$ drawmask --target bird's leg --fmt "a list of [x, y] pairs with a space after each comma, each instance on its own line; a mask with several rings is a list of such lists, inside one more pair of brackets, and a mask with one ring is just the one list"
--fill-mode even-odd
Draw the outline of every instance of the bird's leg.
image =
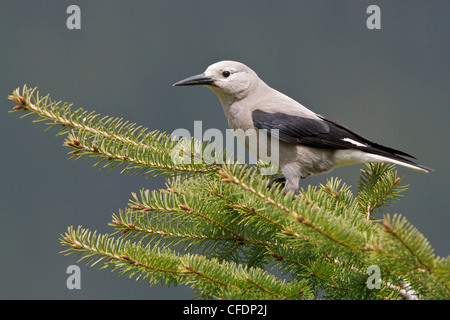
[[286, 179], [283, 175], [282, 177], [275, 178], [271, 180], [270, 181], [266, 187], [270, 189], [273, 185], [274, 183], [279, 184], [281, 185], [279, 186], [285, 188]]

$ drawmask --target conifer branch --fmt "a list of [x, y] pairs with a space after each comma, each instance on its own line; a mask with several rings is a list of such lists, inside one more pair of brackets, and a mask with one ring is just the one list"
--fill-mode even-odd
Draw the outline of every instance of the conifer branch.
[[205, 279], [210, 282], [212, 282], [219, 285], [219, 286], [226, 287], [233, 287], [238, 289], [242, 289], [240, 287], [232, 283], [228, 282], [222, 281], [218, 279], [208, 275], [188, 265], [185, 265], [184, 268], [186, 270], [189, 272], [190, 272], [201, 278]]
[[[191, 159], [191, 163], [178, 163], [172, 159], [172, 151], [177, 144], [170, 135], [142, 127], [117, 118], [105, 117], [79, 109], [73, 111], [71, 104], [52, 101], [49, 96], [41, 97], [36, 89], [18, 89], [8, 98], [17, 104], [11, 111], [37, 115], [36, 122], [46, 121], [49, 128], [61, 126], [59, 133], [66, 135], [65, 146], [71, 148], [71, 159], [92, 158], [102, 168], [121, 168], [122, 173], [144, 176], [169, 175], [166, 189], [133, 193], [128, 207], [113, 216], [111, 224], [115, 230], [115, 234], [99, 234], [88, 229], [70, 227], [61, 238], [62, 245], [67, 247], [64, 253], [77, 256], [91, 266], [110, 267], [121, 275], [147, 281], [152, 285], [180, 284], [189, 286], [203, 298], [226, 299], [308, 299], [320, 297], [331, 299], [444, 299], [450, 297], [450, 257], [436, 257], [431, 246], [422, 234], [400, 215], [386, 216], [378, 220], [374, 218], [385, 206], [397, 201], [406, 188], [392, 165], [368, 164], [362, 169], [356, 195], [343, 181], [334, 178], [317, 187], [309, 186], [295, 195], [275, 188], [267, 189], [268, 177], [259, 175], [257, 166], [222, 164], [204, 162], [202, 151], [209, 144], [188, 140], [180, 151]], [[381, 289], [367, 288], [368, 275], [366, 271], [369, 266], [377, 266], [381, 271]]]
[[[28, 89], [25, 85], [22, 91], [18, 88], [8, 98], [18, 104], [11, 112], [23, 112], [27, 115], [34, 114], [39, 117], [34, 122], [47, 121], [48, 129], [61, 124], [62, 128], [58, 134], [68, 136], [64, 145], [75, 149], [70, 153], [77, 159], [82, 157], [99, 158], [95, 165], [103, 161], [107, 163], [103, 167], [116, 168], [118, 163], [125, 165], [122, 172], [149, 175], [166, 174], [170, 172], [201, 173], [214, 172], [218, 168], [216, 164], [196, 165], [194, 161], [184, 164], [175, 163], [172, 158], [174, 150], [177, 144], [170, 135], [155, 130], [150, 132], [147, 128], [142, 127], [119, 118], [103, 117], [99, 114], [85, 111], [80, 108], [72, 112], [72, 104], [53, 101], [49, 95], [41, 97], [36, 89]], [[195, 149], [190, 154], [191, 159], [196, 158]]]
[[381, 164], [370, 164], [366, 164], [366, 168], [361, 170], [361, 175], [358, 187], [358, 201], [361, 212], [365, 215], [367, 220], [371, 219], [372, 214], [376, 212], [376, 210], [391, 202], [395, 202], [407, 188], [409, 186], [402, 186], [400, 184], [404, 178], [397, 177], [397, 172], [393, 170], [394, 165], [381, 163]]
[[[383, 220], [384, 231], [385, 231], [392, 235], [395, 239], [401, 243], [401, 245], [409, 251], [411, 255], [415, 257], [420, 264], [421, 265], [429, 272], [433, 272], [432, 268], [424, 261], [422, 259], [418, 253], [410, 246], [392, 226], [386, 219], [384, 222]], [[406, 220], [402, 219], [395, 219], [398, 217], [394, 217], [394, 221], [397, 220], [397, 225], [402, 225], [402, 227], [406, 224]]]
[[113, 226], [120, 230], [122, 234], [127, 234], [131, 232], [135, 232], [140, 235], [146, 234], [153, 235], [161, 236], [167, 238], [174, 238], [189, 239], [198, 240], [221, 241], [236, 241], [236, 238], [231, 236], [228, 237], [224, 236], [217, 236], [203, 235], [184, 233], [176, 232], [172, 232], [164, 230], [158, 230], [146, 227], [145, 228], [131, 224], [125, 224], [113, 216], [113, 220], [111, 224], [109, 224]]
[[224, 225], [218, 221], [211, 218], [193, 209], [192, 209], [185, 205], [180, 205], [180, 209], [187, 211], [190, 214], [194, 214], [216, 225], [227, 232], [231, 234], [239, 241], [243, 241], [243, 238], [228, 227]]
[[[259, 290], [273, 297], [280, 299], [285, 299], [288, 297], [283, 296], [264, 287], [260, 285], [249, 277], [248, 276], [247, 280], [249, 283]], [[302, 290], [300, 293], [296, 293], [299, 294], [303, 293], [302, 292]]]
[[[92, 233], [87, 229], [82, 229], [80, 226], [76, 231], [70, 226], [67, 232], [60, 239], [62, 244], [69, 246], [73, 249], [71, 250], [62, 251], [67, 254], [83, 255], [79, 261], [86, 259], [91, 259], [90, 265], [94, 266], [105, 258], [107, 258], [108, 263], [104, 266], [113, 265], [124, 268], [123, 273], [134, 269], [131, 275], [137, 272], [142, 272], [141, 268], [171, 276], [172, 277], [181, 273], [178, 267], [172, 268], [168, 268], [154, 264], [145, 263], [129, 253], [133, 251], [133, 246], [128, 243], [123, 242], [115, 243], [114, 239], [105, 235], [98, 236], [96, 232]], [[100, 258], [93, 259], [97, 254]], [[157, 255], [162, 252], [156, 252]], [[127, 266], [123, 267], [125, 263]]]
[[285, 230], [289, 232], [290, 230], [285, 226], [271, 218], [264, 215], [259, 212], [253, 207], [249, 208], [247, 205], [243, 204], [242, 205], [234, 203], [231, 199], [213, 190], [210, 190], [211, 193], [220, 198], [225, 200], [228, 204], [230, 206], [240, 211], [247, 212], [243, 215], [246, 216], [254, 215], [256, 216], [267, 221], [268, 222], [276, 226], [281, 230]]
[[[167, 213], [186, 212], [190, 215], [194, 215], [217, 226], [231, 236], [219, 235], [211, 235], [190, 233], [172, 232], [165, 230], [154, 230], [148, 227], [142, 228], [134, 224], [134, 222], [129, 222], [133, 212], [130, 212], [126, 215], [129, 219], [120, 218], [114, 215], [112, 225], [121, 229], [124, 234], [130, 231], [138, 231], [144, 233], [162, 235], [166, 237], [175, 237], [185, 239], [192, 239], [208, 241], [224, 241], [236, 243], [237, 246], [246, 245], [252, 246], [257, 245], [271, 247], [282, 246], [282, 244], [264, 239], [252, 238], [239, 234], [233, 230], [231, 226], [227, 226], [217, 220], [213, 219], [207, 215], [199, 212], [184, 205], [178, 205], [173, 204], [162, 206], [160, 205], [156, 206], [142, 203], [144, 202], [138, 199], [137, 195], [133, 194], [135, 199], [131, 204], [131, 210], [144, 213], [147, 212], [160, 210]], [[253, 207], [250, 212], [258, 215]], [[260, 214], [262, 218], [267, 220], [267, 218]], [[148, 197], [146, 201], [150, 201]]]
[[[105, 117], [101, 118], [99, 114], [89, 113], [80, 108], [72, 113], [71, 104], [52, 101], [48, 95], [40, 98], [37, 88], [29, 89], [24, 85], [22, 92], [17, 88], [9, 99], [19, 104], [18, 106], [14, 107], [14, 111], [24, 111], [30, 114], [35, 114], [39, 115], [38, 121], [51, 121], [47, 124], [52, 127], [58, 125], [66, 126], [76, 130], [84, 131], [97, 136], [100, 136], [120, 142], [144, 147], [154, 152], [159, 150], [149, 145], [137, 141], [137, 137], [133, 135], [141, 128], [127, 122], [123, 122], [122, 119], [117, 119]], [[122, 134], [127, 132], [132, 138], [128, 138]], [[144, 134], [146, 130], [141, 130], [138, 136]], [[36, 96], [33, 95], [36, 91]]]
[[[292, 216], [296, 220], [305, 226], [314, 230], [330, 240], [338, 244], [351, 249], [357, 249], [355, 247], [336, 238], [335, 238], [310, 221], [305, 217], [298, 212], [289, 208], [283, 204], [277, 201], [268, 195], [257, 190], [244, 182], [237, 177], [230, 173], [220, 170], [218, 173], [224, 177], [221, 181], [227, 182], [231, 182], [237, 185], [262, 199], [266, 202], [278, 208]], [[287, 230], [283, 233], [293, 236], [300, 237], [300, 235]], [[320, 207], [316, 206], [317, 211], [320, 211]], [[304, 198], [303, 194], [298, 196], [301, 198]], [[311, 199], [306, 201], [309, 203], [312, 203]]]

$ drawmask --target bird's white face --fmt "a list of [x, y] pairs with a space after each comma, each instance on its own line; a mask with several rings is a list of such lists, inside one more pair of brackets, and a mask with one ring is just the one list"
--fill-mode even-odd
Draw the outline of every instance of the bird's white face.
[[232, 61], [221, 61], [208, 67], [204, 73], [204, 75], [212, 80], [212, 84], [208, 85], [219, 97], [225, 95], [237, 98], [241, 98], [246, 95], [256, 76], [256, 74], [248, 67], [240, 63]]
[[174, 86], [181, 86], [204, 85], [208, 87], [214, 91], [221, 101], [222, 103], [239, 100], [245, 98], [251, 91], [253, 87], [257, 86], [262, 82], [258, 77], [255, 72], [245, 65], [241, 63], [233, 61], [222, 61], [211, 65], [206, 69], [204, 73], [193, 76], [180, 81], [174, 84]]
[[212, 79], [214, 81], [214, 85], [225, 92], [231, 94], [235, 94], [247, 89], [250, 85], [250, 76], [249, 69], [243, 65], [239, 63], [231, 61], [222, 61], [214, 64], [208, 67], [205, 72], [205, 76]]

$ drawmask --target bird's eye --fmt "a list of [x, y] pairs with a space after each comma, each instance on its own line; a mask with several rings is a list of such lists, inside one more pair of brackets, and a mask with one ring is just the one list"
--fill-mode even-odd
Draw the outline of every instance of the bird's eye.
[[228, 71], [223, 71], [222, 74], [225, 78], [229, 77], [231, 73]]

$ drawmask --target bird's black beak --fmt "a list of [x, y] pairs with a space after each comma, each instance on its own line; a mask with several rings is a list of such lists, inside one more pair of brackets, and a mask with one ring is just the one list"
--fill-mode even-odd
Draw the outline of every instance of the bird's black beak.
[[181, 86], [200, 85], [214, 85], [214, 79], [212, 79], [208, 77], [203, 73], [198, 75], [192, 76], [190, 77], [175, 83], [173, 86]]

